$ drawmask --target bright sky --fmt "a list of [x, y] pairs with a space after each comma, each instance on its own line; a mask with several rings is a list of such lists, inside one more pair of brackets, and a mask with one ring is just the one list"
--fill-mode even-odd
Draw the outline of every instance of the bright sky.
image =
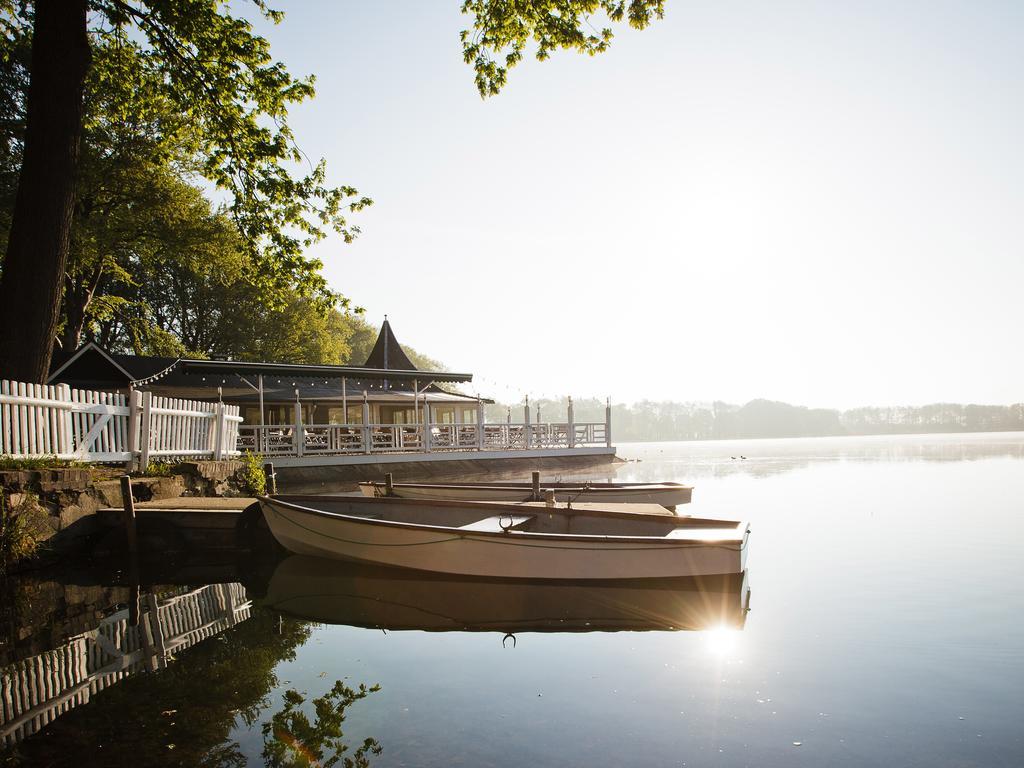
[[364, 233], [353, 246], [332, 238], [315, 249], [333, 286], [364, 307], [373, 323], [388, 313], [399, 339], [461, 371], [472, 371], [479, 393], [501, 399], [559, 395], [744, 402], [756, 396], [830, 408], [943, 401], [1005, 403], [1024, 401], [1024, 301], [1024, 104], [1024, 4], [1017, 2], [667, 2], [666, 18], [644, 32], [618, 29], [611, 51], [593, 59], [564, 51], [543, 64], [524, 58], [501, 95], [482, 102], [461, 56], [459, 0], [374, 3], [339, 1], [285, 4], [286, 21], [264, 32], [293, 74], [317, 74], [318, 99], [294, 111], [292, 125], [308, 155], [328, 159], [332, 182], [352, 184], [376, 203], [355, 218]]

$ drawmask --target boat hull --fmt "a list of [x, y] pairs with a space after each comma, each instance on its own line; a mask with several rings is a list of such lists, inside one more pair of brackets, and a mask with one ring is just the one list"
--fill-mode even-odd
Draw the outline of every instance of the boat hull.
[[[670, 578], [738, 573], [744, 569], [748, 534], [745, 524], [734, 524], [735, 529], [712, 529], [697, 527], [668, 536], [616, 536], [532, 533], [514, 530], [495, 533], [442, 526], [399, 523], [319, 510], [270, 498], [260, 498], [263, 513], [276, 540], [293, 553], [459, 575], [502, 578], [591, 579]], [[344, 509], [346, 500], [333, 500]]]

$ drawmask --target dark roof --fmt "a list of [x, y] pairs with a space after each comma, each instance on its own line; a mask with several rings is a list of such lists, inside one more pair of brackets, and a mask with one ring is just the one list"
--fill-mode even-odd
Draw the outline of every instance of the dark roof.
[[[141, 386], [156, 382], [168, 386], [192, 387], [201, 386], [206, 377], [232, 377], [237, 381], [241, 377], [270, 376], [286, 378], [351, 379], [380, 382], [385, 380], [397, 390], [417, 379], [421, 388], [429, 382], [472, 382], [472, 374], [451, 372], [419, 371], [409, 362], [409, 368], [387, 369], [370, 366], [310, 365], [298, 364], [184, 359], [150, 356], [140, 356], [110, 353], [95, 343], [88, 343], [73, 354], [54, 361], [49, 379], [51, 383], [69, 383], [79, 386]], [[409, 361], [395, 341], [402, 360]], [[393, 351], [389, 341], [388, 358], [391, 363]]]
[[394, 370], [417, 371], [416, 367], [408, 357], [394, 335], [386, 316], [377, 340], [363, 367], [370, 368]]

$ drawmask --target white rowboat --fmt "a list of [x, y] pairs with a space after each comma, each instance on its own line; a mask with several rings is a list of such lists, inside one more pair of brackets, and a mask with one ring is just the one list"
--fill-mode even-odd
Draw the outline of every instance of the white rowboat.
[[[690, 503], [693, 487], [671, 482], [657, 483], [547, 482], [540, 485], [541, 499], [547, 491], [554, 491], [556, 501], [607, 503], [654, 503], [673, 510], [676, 505]], [[440, 483], [393, 483], [390, 495], [386, 483], [364, 482], [358, 485], [365, 497], [394, 496], [419, 499], [450, 499], [480, 501], [518, 502], [530, 500], [534, 492], [530, 482], [494, 482], [446, 484]]]
[[444, 573], [497, 578], [581, 579], [673, 578], [737, 573], [744, 569], [749, 530], [746, 523], [657, 514], [617, 512], [613, 509], [575, 508], [554, 504], [511, 504], [378, 498], [311, 496], [277, 496], [259, 498], [269, 529], [284, 548], [295, 553]]

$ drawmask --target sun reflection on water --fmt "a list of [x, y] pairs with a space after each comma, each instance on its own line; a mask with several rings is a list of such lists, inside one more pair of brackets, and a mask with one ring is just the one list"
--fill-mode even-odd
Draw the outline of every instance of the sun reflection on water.
[[723, 625], [703, 631], [703, 636], [705, 648], [711, 654], [722, 659], [734, 656], [740, 645], [741, 630]]

